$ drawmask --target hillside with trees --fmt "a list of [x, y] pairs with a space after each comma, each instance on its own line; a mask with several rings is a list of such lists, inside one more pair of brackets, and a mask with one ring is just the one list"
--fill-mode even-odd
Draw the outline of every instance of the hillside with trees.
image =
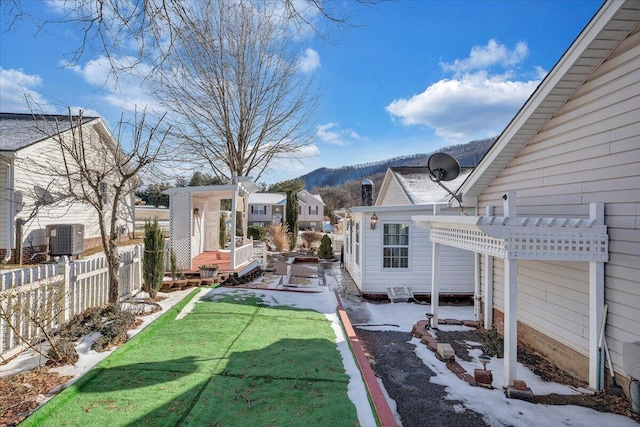
[[[358, 165], [334, 169], [321, 168], [299, 178], [305, 182], [306, 188], [312, 188], [312, 192], [321, 196], [325, 204], [325, 216], [329, 218], [334, 223], [336, 219], [333, 211], [343, 208], [348, 208], [361, 205], [361, 181], [366, 178], [372, 180], [374, 184], [374, 201], [382, 184], [387, 168], [395, 166], [426, 166], [430, 153], [403, 157], [399, 157], [380, 162], [362, 165]], [[438, 151], [449, 154], [456, 158], [462, 166], [476, 166], [494, 142], [496, 137], [443, 148]], [[317, 182], [323, 183], [319, 185], [312, 185]]]
[[[384, 174], [389, 167], [400, 166], [426, 166], [431, 153], [407, 156], [395, 157], [387, 160], [337, 168], [320, 168], [298, 178], [304, 182], [307, 190], [317, 188], [337, 186], [352, 181], [358, 181], [365, 178], [372, 179], [379, 174]], [[496, 139], [492, 137], [487, 139], [472, 141], [468, 143], [450, 146], [437, 151], [449, 154], [456, 158], [462, 166], [476, 166]]]

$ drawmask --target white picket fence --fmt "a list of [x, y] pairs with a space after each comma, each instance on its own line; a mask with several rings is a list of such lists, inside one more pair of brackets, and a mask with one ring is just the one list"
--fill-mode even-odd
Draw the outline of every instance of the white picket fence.
[[[20, 352], [24, 347], [18, 335], [30, 340], [36, 339], [42, 332], [35, 319], [39, 319], [40, 324], [52, 328], [65, 323], [72, 317], [90, 308], [108, 303], [109, 278], [106, 257], [102, 254], [70, 262], [65, 256], [57, 264], [44, 264], [0, 273], [0, 313], [10, 313], [10, 323], [0, 316], [0, 362]], [[125, 248], [120, 251], [121, 259], [119, 274], [120, 285], [119, 296], [123, 299], [140, 291], [142, 286], [142, 258], [143, 244]]]

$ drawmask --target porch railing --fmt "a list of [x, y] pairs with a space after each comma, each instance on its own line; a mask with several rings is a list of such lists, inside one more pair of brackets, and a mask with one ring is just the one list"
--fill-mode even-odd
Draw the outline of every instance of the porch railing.
[[233, 269], [235, 269], [242, 265], [247, 263], [252, 260], [252, 255], [253, 243], [248, 243], [250, 244], [245, 244], [239, 247], [235, 248], [235, 252]]

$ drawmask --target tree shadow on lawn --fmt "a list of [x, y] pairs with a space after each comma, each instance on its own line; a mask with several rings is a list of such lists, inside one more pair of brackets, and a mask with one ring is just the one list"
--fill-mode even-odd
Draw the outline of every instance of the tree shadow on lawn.
[[[26, 420], [26, 425], [126, 425], [130, 426], [207, 425], [231, 426], [282, 425], [357, 425], [357, 411], [347, 394], [349, 380], [336, 345], [333, 330], [322, 314], [313, 311], [271, 306], [263, 303], [258, 295], [214, 295], [214, 301], [231, 304], [217, 304], [205, 299], [196, 305], [200, 308], [184, 318], [194, 322], [174, 328], [164, 325], [162, 329], [135, 343], [110, 361], [100, 366]], [[180, 348], [153, 349], [153, 341], [166, 339], [166, 333], [171, 336], [170, 342]], [[224, 328], [237, 319], [236, 313], [246, 317], [245, 325], [234, 331]], [[195, 331], [198, 344], [194, 346], [185, 330]], [[219, 334], [233, 334], [226, 340], [220, 340]], [[211, 323], [209, 316], [200, 316], [208, 313], [214, 315], [215, 323]], [[197, 325], [207, 326], [196, 332]], [[184, 357], [176, 358], [183, 351]], [[200, 320], [209, 322], [203, 325]]]
[[[301, 426], [316, 425], [351, 426], [358, 424], [356, 408], [347, 395], [349, 379], [345, 372], [341, 357], [333, 343], [323, 339], [283, 339], [262, 349], [230, 353], [225, 368], [219, 373], [210, 375], [208, 379], [132, 421], [125, 422], [129, 426], [177, 425], [184, 426], [264, 426], [297, 425]], [[174, 421], [173, 416], [177, 408], [182, 409], [182, 416]]]

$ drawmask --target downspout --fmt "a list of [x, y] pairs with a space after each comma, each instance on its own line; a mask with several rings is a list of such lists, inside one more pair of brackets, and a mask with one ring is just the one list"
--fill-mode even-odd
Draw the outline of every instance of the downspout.
[[13, 160], [8, 158], [6, 163], [7, 171], [6, 175], [7, 185], [7, 200], [6, 223], [6, 253], [5, 258], [1, 261], [5, 265], [11, 258], [13, 243], [13, 216], [15, 210], [14, 207], [14, 173]]

